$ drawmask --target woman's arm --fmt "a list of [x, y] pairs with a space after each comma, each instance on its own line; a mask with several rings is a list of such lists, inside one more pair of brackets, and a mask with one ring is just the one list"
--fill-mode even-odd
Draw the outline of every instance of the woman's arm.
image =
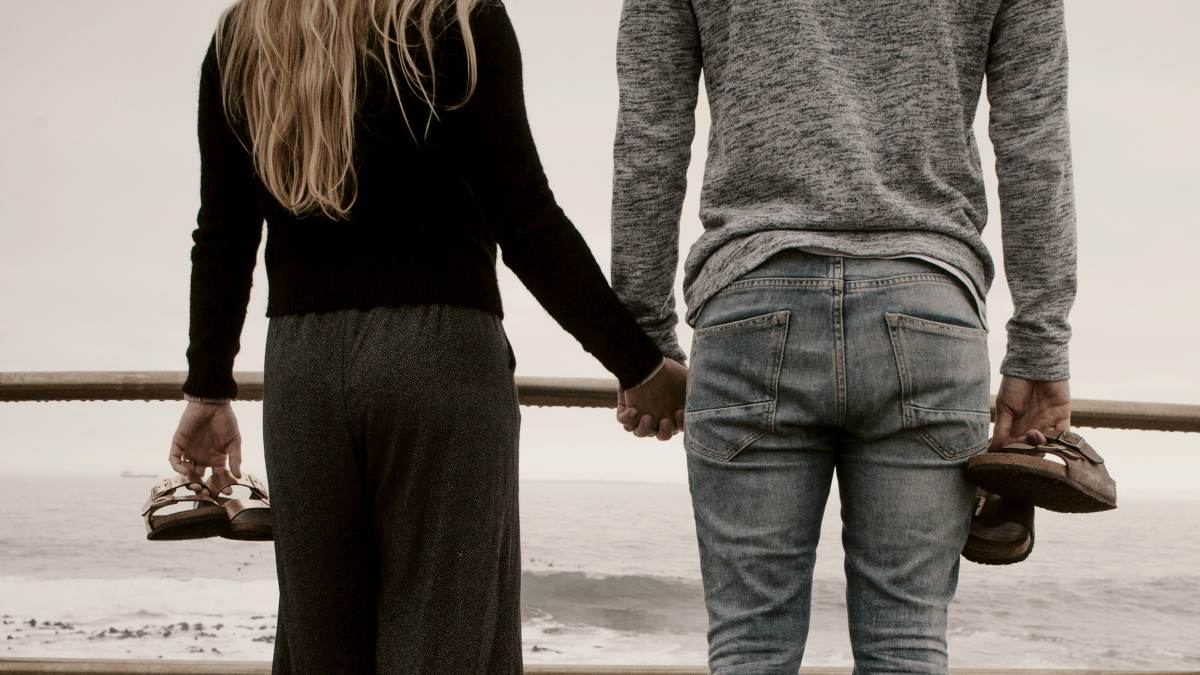
[[202, 68], [198, 114], [198, 127], [201, 164], [201, 204], [193, 237], [190, 306], [190, 342], [187, 352], [189, 371], [183, 390], [191, 396], [209, 399], [232, 399], [238, 394], [232, 371], [246, 312], [258, 248], [261, 240], [263, 217], [258, 199], [258, 183], [249, 154], [229, 124], [222, 99], [220, 72], [214, 44], [209, 49]]
[[[530, 130], [524, 101], [522, 67], [518, 43], [506, 11], [500, 2], [490, 2], [476, 11], [472, 23], [478, 56], [479, 82], [469, 102], [460, 110], [444, 113], [448, 144], [455, 148], [454, 156], [485, 217], [493, 227], [506, 265], [511, 268], [547, 311], [618, 379], [623, 389], [636, 386], [661, 365], [663, 357], [656, 345], [646, 336], [612, 290], [582, 236], [558, 206], [545, 175]], [[447, 40], [447, 58], [461, 58], [461, 45]], [[458, 77], [458, 69], [450, 69], [450, 77]]]
[[198, 127], [201, 162], [201, 205], [193, 237], [188, 358], [189, 370], [183, 389], [188, 398], [201, 398], [211, 402], [189, 401], [172, 440], [169, 461], [174, 471], [199, 481], [210, 466], [216, 475], [227, 468], [240, 478], [241, 438], [232, 406], [214, 402], [235, 397], [238, 391], [232, 373], [248, 302], [263, 220], [257, 196], [257, 181], [249, 155], [230, 126], [225, 114], [214, 42], [209, 49], [202, 67], [198, 114]]

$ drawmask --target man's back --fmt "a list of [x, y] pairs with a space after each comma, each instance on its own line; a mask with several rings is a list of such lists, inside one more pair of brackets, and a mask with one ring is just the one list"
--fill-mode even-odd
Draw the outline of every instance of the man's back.
[[766, 4], [744, 0], [630, 0], [626, 3], [619, 56], [623, 104], [617, 136], [614, 199], [614, 285], [664, 347], [673, 345], [673, 307], [662, 294], [675, 268], [636, 252], [676, 235], [699, 74], [702, 68], [713, 117], [700, 216], [706, 231], [692, 247], [684, 272], [690, 322], [713, 294], [783, 249], [803, 248], [864, 257], [920, 256], [961, 271], [980, 296], [986, 295], [995, 271], [980, 234], [987, 220], [987, 198], [972, 124], [986, 74], [993, 107], [991, 137], [996, 146], [1005, 221], [1005, 245], [1020, 267], [1009, 271], [1017, 312], [1011, 325], [1007, 373], [1034, 380], [1063, 379], [1066, 375], [1067, 312], [1074, 298], [1074, 218], [1066, 105], [1066, 48], [1061, 0], [788, 0]]
[[779, 3], [769, 11], [753, 10], [753, 2], [694, 0], [714, 121], [706, 179], [705, 227], [742, 226], [764, 210], [779, 209], [782, 217], [810, 229], [873, 230], [981, 227], [986, 215], [972, 125], [984, 72], [995, 1], [978, 10], [959, 0], [939, 2], [809, 0]]

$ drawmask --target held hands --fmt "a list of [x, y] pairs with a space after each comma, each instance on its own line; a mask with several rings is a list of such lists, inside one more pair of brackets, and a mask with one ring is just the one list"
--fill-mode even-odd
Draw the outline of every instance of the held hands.
[[214, 479], [221, 477], [227, 480], [226, 472], [231, 472], [234, 477], [241, 479], [241, 438], [237, 420], [231, 405], [188, 402], [172, 441], [169, 459], [172, 468], [178, 473], [196, 481], [202, 481], [206, 470], [212, 467]]
[[627, 430], [639, 437], [656, 437], [661, 441], [667, 441], [675, 434], [683, 430], [686, 389], [688, 372], [686, 367], [673, 359], [666, 359], [663, 368], [650, 380], [636, 387], [619, 392], [617, 418]]
[[1005, 445], [1016, 443], [1038, 445], [1046, 442], [1045, 431], [1068, 431], [1070, 427], [1071, 395], [1068, 381], [1033, 381], [1006, 376], [1002, 380], [996, 402], [997, 412], [993, 436], [989, 450], [997, 450]]

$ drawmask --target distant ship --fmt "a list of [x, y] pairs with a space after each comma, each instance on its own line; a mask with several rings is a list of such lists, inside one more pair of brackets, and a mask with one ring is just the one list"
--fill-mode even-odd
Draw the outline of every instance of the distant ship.
[[138, 473], [127, 469], [120, 474], [122, 478], [157, 478], [156, 474], [150, 473]]

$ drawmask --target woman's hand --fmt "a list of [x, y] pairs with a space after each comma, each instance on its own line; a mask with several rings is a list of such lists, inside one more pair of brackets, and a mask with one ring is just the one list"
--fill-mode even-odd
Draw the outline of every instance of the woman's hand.
[[639, 437], [656, 437], [662, 441], [667, 441], [676, 433], [683, 430], [687, 378], [688, 372], [685, 366], [673, 359], [666, 359], [662, 369], [650, 380], [634, 388], [620, 392], [618, 398], [618, 419], [626, 429]]
[[169, 458], [172, 468], [178, 473], [196, 481], [202, 481], [206, 469], [211, 468], [216, 472], [228, 468], [236, 478], [241, 478], [241, 437], [236, 417], [230, 404], [226, 403], [221, 404], [189, 402], [183, 414], [173, 438]]

